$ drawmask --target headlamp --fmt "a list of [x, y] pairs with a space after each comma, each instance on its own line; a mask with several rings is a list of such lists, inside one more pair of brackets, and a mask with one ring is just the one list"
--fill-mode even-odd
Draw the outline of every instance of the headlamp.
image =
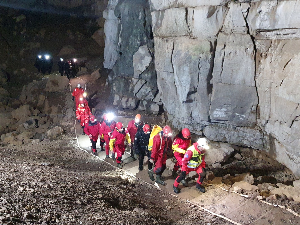
[[85, 98], [87, 97], [87, 93], [85, 91], [83, 94], [84, 99]]
[[49, 60], [50, 59], [50, 55], [47, 54], [43, 56], [46, 58], [44, 59]]
[[75, 57], [73, 60], [74, 63], [78, 61], [77, 60]]
[[60, 61], [63, 61], [63, 58], [60, 58]]
[[38, 58], [41, 59], [42, 57], [42, 55], [38, 55]]
[[108, 121], [112, 121], [114, 118], [115, 117], [113, 113], [108, 113], [107, 115], [107, 119]]

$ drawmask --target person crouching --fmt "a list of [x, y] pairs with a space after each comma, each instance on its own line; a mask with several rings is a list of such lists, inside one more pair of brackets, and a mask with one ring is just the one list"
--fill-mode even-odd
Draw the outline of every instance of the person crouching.
[[205, 161], [205, 150], [209, 149], [208, 145], [207, 140], [206, 138], [199, 138], [199, 140], [187, 149], [187, 150], [182, 161], [182, 171], [180, 175], [176, 178], [173, 185], [173, 189], [176, 194], [177, 194], [181, 191], [178, 187], [180, 182], [185, 179], [186, 175], [190, 172], [195, 170], [198, 175], [199, 176], [196, 184], [196, 188], [201, 192], [205, 193], [205, 189], [202, 185], [203, 179], [204, 179], [206, 174], [205, 169], [206, 164]]

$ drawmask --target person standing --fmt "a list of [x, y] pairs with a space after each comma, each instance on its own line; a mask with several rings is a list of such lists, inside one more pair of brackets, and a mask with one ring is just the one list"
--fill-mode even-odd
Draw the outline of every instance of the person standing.
[[[173, 141], [172, 147], [174, 154], [174, 156], [176, 159], [177, 160], [173, 168], [172, 175], [175, 179], [177, 177], [177, 173], [178, 169], [182, 167], [182, 160], [186, 151], [191, 145], [191, 137], [190, 130], [187, 128], [185, 128], [181, 130], [178, 135], [176, 135]], [[187, 184], [185, 180], [182, 180], [183, 185], [186, 186], [187, 186]]]
[[180, 175], [176, 178], [173, 185], [173, 189], [176, 194], [177, 194], [181, 191], [178, 187], [180, 182], [185, 178], [188, 173], [195, 170], [198, 175], [199, 176], [196, 184], [196, 188], [201, 192], [205, 193], [205, 189], [202, 185], [204, 179], [206, 174], [205, 167], [206, 166], [205, 159], [205, 150], [209, 149], [207, 139], [205, 138], [199, 138], [199, 140], [187, 149], [187, 150], [182, 161], [182, 171]]
[[80, 97], [83, 96], [84, 90], [79, 83], [78, 83], [76, 88], [73, 90], [72, 94], [73, 102], [75, 99], [75, 107], [76, 109], [81, 102], [80, 101]]
[[129, 121], [127, 128], [127, 130], [129, 133], [131, 140], [132, 145], [131, 146], [131, 151], [130, 153], [132, 158], [135, 159], [134, 154], [134, 145], [133, 145], [135, 137], [136, 134], [139, 129], [142, 129], [143, 125], [143, 122], [141, 120], [141, 116], [142, 115], [138, 114], [136, 115], [134, 120]]
[[[144, 156], [148, 156], [148, 159], [150, 159], [150, 151], [148, 151], [148, 147], [150, 135], [150, 126], [149, 124], [145, 124], [142, 129], [137, 132], [135, 136], [134, 143], [135, 153], [138, 155], [139, 159], [139, 170], [142, 171], [143, 169]], [[148, 169], [152, 169], [152, 167], [149, 168], [149, 162], [148, 164]]]
[[78, 121], [79, 121], [81, 126], [83, 130], [83, 135], [85, 134], [84, 131], [85, 126], [89, 123], [89, 118], [91, 114], [91, 112], [89, 106], [85, 103], [81, 104], [79, 104], [79, 106], [76, 111], [76, 117]]
[[116, 125], [116, 127], [111, 136], [110, 143], [109, 141], [109, 146], [111, 151], [116, 152], [117, 155], [116, 160], [117, 166], [118, 168], [122, 168], [121, 161], [122, 163], [122, 155], [124, 154], [125, 150], [125, 141], [127, 141], [129, 146], [131, 145], [131, 140], [128, 133], [127, 133], [123, 127], [123, 124], [120, 122], [119, 121]]
[[[106, 158], [109, 158], [109, 148], [110, 136], [114, 130], [116, 126], [116, 122], [109, 117], [108, 114], [104, 114], [103, 116], [103, 120], [101, 123], [101, 129], [100, 134], [101, 138], [100, 142], [101, 150], [103, 149], [104, 142], [105, 144]], [[114, 160], [114, 155], [112, 152], [112, 156]]]
[[97, 155], [96, 144], [99, 136], [100, 130], [100, 124], [97, 120], [94, 115], [90, 115], [90, 119], [88, 125], [85, 126], [84, 131], [86, 135], [88, 135], [92, 144], [92, 153], [95, 155]]
[[61, 59], [58, 61], [59, 72], [61, 75], [62, 77], [64, 74], [64, 62], [63, 58], [59, 58]]
[[151, 153], [150, 163], [155, 164], [155, 168], [148, 170], [148, 173], [151, 180], [154, 181], [154, 174], [156, 174], [156, 183], [163, 185], [165, 185], [165, 183], [161, 178], [162, 174], [166, 168], [166, 164], [167, 156], [168, 152], [171, 152], [172, 148], [172, 142], [171, 135], [172, 137], [172, 132], [171, 128], [167, 125], [166, 125], [161, 132], [156, 135], [153, 139], [153, 145]]

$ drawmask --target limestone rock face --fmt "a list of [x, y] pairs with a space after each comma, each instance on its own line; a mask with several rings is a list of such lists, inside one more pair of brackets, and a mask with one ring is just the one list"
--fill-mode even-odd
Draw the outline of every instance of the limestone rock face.
[[[128, 1], [116, 2], [110, 1], [115, 12], [106, 20], [107, 24], [112, 19], [118, 26], [118, 31], [112, 31], [116, 27], [110, 27], [107, 36], [112, 35], [113, 44], [107, 54], [107, 68], [112, 68], [110, 80], [114, 89], [115, 103], [128, 108], [135, 100], [137, 109], [149, 109], [151, 104], [162, 105], [168, 116], [169, 124], [178, 129], [186, 127], [196, 134], [203, 134], [211, 140], [263, 150], [293, 171], [296, 175], [300, 176], [300, 154], [299, 93], [300, 29], [300, 2], [296, 0], [277, 1], [273, 0], [250, 1], [208, 0], [150, 0], [146, 9], [151, 18], [139, 11], [132, 12]], [[148, 25], [142, 29], [136, 18]], [[145, 5], [139, 0], [136, 4]]]
[[156, 79], [156, 72], [154, 68], [153, 47], [153, 36], [151, 28], [152, 25], [149, 4], [147, 0], [128, 1], [124, 1], [110, 0], [104, 14], [105, 20], [105, 58], [104, 67], [112, 70], [109, 76], [109, 82], [112, 88], [113, 103], [120, 109], [139, 109], [154, 113], [158, 111], [152, 111], [154, 102], [152, 101], [156, 96], [158, 91]]

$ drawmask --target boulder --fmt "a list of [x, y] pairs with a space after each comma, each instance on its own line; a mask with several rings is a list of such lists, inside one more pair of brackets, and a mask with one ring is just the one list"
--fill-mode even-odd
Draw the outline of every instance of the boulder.
[[277, 184], [278, 188], [276, 188], [270, 191], [270, 194], [273, 195], [285, 196], [290, 199], [291, 198], [295, 201], [300, 202], [300, 189], [296, 187], [286, 185], [279, 183]]
[[29, 117], [31, 116], [30, 106], [28, 105], [22, 105], [22, 106], [15, 110], [11, 112], [11, 114], [12, 118], [16, 119], [18, 121], [23, 122], [21, 121], [25, 122], [28, 118]]
[[252, 185], [245, 181], [241, 181], [239, 182], [235, 182], [232, 186], [230, 190], [232, 190], [236, 192], [239, 192], [241, 190], [253, 192], [259, 189], [258, 188], [258, 187], [254, 185]]
[[225, 143], [217, 143], [215, 144], [210, 146], [209, 150], [206, 151], [205, 156], [205, 160], [207, 164], [208, 165], [212, 165], [218, 163], [224, 162], [225, 161], [231, 156], [234, 151], [234, 150], [229, 144]]
[[61, 127], [57, 126], [51, 129], [46, 132], [47, 137], [51, 139], [54, 139], [61, 135], [62, 135], [63, 131], [63, 129]]
[[45, 91], [50, 92], [65, 92], [69, 87], [69, 79], [65, 76], [50, 75], [47, 82], [46, 86]]

